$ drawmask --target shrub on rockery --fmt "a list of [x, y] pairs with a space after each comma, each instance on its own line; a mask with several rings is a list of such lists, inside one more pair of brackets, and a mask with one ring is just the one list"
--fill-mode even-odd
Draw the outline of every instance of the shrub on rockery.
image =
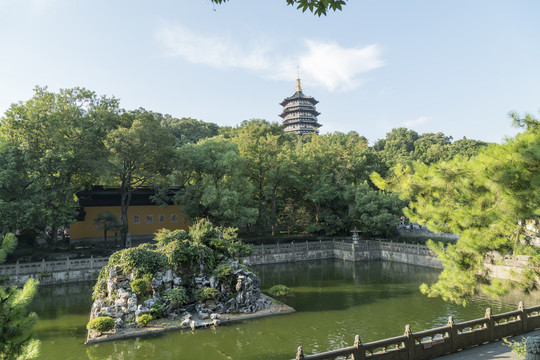
[[195, 295], [196, 300], [201, 301], [210, 300], [214, 299], [219, 295], [219, 291], [217, 289], [209, 287], [205, 287], [198, 290]]
[[153, 320], [152, 319], [152, 316], [149, 314], [144, 314], [140, 316], [139, 316], [136, 321], [138, 325], [144, 327], [148, 325], [149, 321]]
[[95, 318], [88, 322], [87, 327], [86, 325], [87, 330], [98, 332], [99, 334], [100, 335], [105, 332], [109, 331], [113, 329], [115, 325], [115, 322], [113, 318], [106, 316], [102, 317], [99, 317]]

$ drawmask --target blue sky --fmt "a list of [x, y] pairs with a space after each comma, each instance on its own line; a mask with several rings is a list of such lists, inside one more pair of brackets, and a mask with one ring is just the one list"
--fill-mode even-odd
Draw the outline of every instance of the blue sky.
[[0, 0], [0, 113], [4, 113], [11, 103], [31, 98], [35, 85], [48, 86], [52, 91], [78, 86], [90, 89], [101, 95], [116, 96], [125, 109], [144, 108], [178, 117], [190, 117], [223, 125], [235, 125], [246, 119], [259, 118], [278, 122], [282, 99], [294, 93], [296, 70], [299, 65], [304, 93], [319, 99], [321, 133], [357, 131], [372, 143], [394, 128], [404, 126], [420, 133], [441, 131], [457, 139], [464, 137], [496, 142], [516, 133], [508, 117], [510, 111], [540, 115], [540, 1], [458, 0], [435, 1], [431, 0], [350, 0], [344, 10], [321, 18], [286, 5], [285, 0], [233, 0], [223, 5], [212, 5], [209, 0], [144, 1], [126, 0]]

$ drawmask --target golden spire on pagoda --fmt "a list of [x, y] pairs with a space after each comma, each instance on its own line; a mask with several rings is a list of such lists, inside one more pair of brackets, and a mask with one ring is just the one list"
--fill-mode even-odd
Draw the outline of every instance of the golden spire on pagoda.
[[296, 88], [296, 92], [302, 91], [300, 83], [299, 70], [299, 66], [297, 66], [297, 78], [296, 80], [297, 84]]

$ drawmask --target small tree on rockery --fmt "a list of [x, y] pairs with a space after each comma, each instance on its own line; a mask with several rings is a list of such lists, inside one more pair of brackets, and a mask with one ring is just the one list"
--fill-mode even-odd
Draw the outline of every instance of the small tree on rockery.
[[117, 218], [113, 213], [109, 211], [105, 211], [98, 214], [98, 215], [94, 221], [96, 225], [97, 225], [99, 229], [104, 231], [104, 240], [105, 246], [107, 243], [107, 232], [110, 230], [117, 230], [120, 228], [120, 224]]

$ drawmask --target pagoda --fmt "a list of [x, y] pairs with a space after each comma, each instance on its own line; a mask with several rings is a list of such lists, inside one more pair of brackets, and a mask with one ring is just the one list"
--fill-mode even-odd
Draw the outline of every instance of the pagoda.
[[297, 84], [295, 94], [286, 98], [280, 103], [283, 107], [283, 111], [280, 115], [283, 119], [282, 124], [285, 132], [296, 132], [298, 135], [314, 133], [319, 133], [318, 128], [322, 126], [317, 122], [317, 117], [320, 113], [316, 110], [315, 105], [319, 102], [312, 97], [304, 95], [301, 88], [299, 74], [296, 80]]

